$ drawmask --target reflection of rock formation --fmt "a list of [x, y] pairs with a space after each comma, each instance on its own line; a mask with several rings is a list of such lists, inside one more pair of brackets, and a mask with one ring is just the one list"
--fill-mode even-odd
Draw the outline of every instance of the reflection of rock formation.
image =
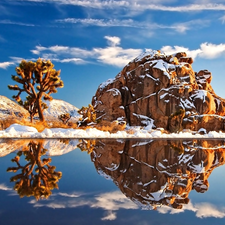
[[125, 142], [118, 142], [112, 140], [97, 142], [95, 149], [91, 154], [91, 158], [98, 172], [107, 178], [111, 178], [124, 194], [135, 202], [143, 207], [148, 209], [155, 208], [161, 205], [168, 205], [174, 208], [182, 208], [182, 205], [189, 202], [188, 196], [191, 190], [195, 190], [198, 192], [204, 192], [208, 190], [209, 185], [208, 178], [213, 169], [225, 163], [225, 146], [221, 142], [200, 140], [196, 141], [189, 141], [183, 142], [180, 140], [175, 141], [173, 140], [169, 141], [163, 140], [159, 141], [139, 142], [132, 140]]
[[[11, 177], [10, 181], [15, 183], [14, 188], [18, 193], [20, 197], [29, 196], [27, 197], [34, 196], [38, 200], [41, 198], [48, 198], [51, 194], [51, 189], [58, 188], [57, 181], [61, 178], [62, 174], [61, 172], [55, 172], [56, 167], [49, 164], [51, 162], [51, 158], [40, 158], [45, 155], [47, 151], [44, 147], [44, 140], [39, 140], [37, 141], [30, 141], [28, 145], [23, 147], [23, 151], [18, 151], [16, 156], [11, 161], [16, 163], [16, 167], [10, 167], [6, 170], [9, 172], [13, 172], [18, 173], [12, 177]], [[20, 160], [21, 156], [24, 156], [27, 163], [23, 166]]]

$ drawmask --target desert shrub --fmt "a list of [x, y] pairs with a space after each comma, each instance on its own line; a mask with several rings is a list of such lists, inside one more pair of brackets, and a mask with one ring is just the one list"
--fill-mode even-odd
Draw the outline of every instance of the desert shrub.
[[79, 111], [78, 109], [78, 113], [82, 115], [82, 117], [78, 122], [78, 126], [85, 126], [91, 123], [96, 123], [96, 113], [93, 106], [90, 104], [89, 103], [88, 107], [82, 107]]
[[68, 113], [64, 114], [60, 114], [62, 115], [58, 116], [59, 120], [60, 120], [65, 124], [67, 124], [68, 120], [69, 121], [71, 117], [72, 116]]

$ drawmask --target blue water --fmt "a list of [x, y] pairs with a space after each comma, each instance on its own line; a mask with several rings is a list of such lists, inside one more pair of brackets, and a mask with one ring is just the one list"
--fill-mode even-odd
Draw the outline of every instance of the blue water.
[[[221, 224], [225, 224], [225, 197], [224, 193], [225, 181], [225, 170], [222, 153], [225, 149], [222, 142], [211, 142], [207, 151], [216, 156], [213, 162], [204, 156], [196, 159], [194, 153], [204, 151], [201, 147], [201, 142], [194, 146], [191, 142], [188, 146], [184, 144], [184, 152], [167, 146], [175, 146], [170, 142], [161, 144], [160, 142], [149, 143], [139, 140], [126, 140], [112, 141], [102, 140], [95, 145], [90, 154], [86, 151], [82, 151], [76, 147], [64, 154], [52, 157], [50, 150], [40, 158], [51, 158], [49, 165], [55, 165], [55, 171], [62, 171], [62, 177], [57, 181], [58, 189], [51, 190], [52, 194], [46, 199], [35, 200], [34, 196], [20, 198], [16, 190], [12, 190], [16, 182], [10, 182], [10, 178], [19, 173], [6, 172], [7, 168], [16, 166], [16, 163], [11, 161], [21, 149], [21, 146], [9, 153], [5, 151], [0, 158], [0, 225], [27, 224], [78, 224], [82, 225], [99, 224], [133, 224], [137, 225], [154, 224]], [[192, 189], [187, 195], [190, 203], [181, 204], [183, 209], [174, 209], [168, 200], [161, 203], [146, 200], [146, 205], [139, 201], [150, 185], [157, 190], [162, 189], [165, 183], [174, 182], [182, 187], [186, 185], [185, 176], [191, 171], [179, 173], [182, 168], [189, 168], [191, 164], [192, 176], [197, 179], [196, 184], [200, 182], [202, 174], [211, 172], [207, 179], [209, 186], [202, 194]], [[186, 164], [176, 165], [176, 158], [181, 158], [185, 155], [194, 155]], [[28, 162], [22, 154], [19, 162], [23, 166]], [[179, 203], [180, 196], [174, 192], [175, 189], [166, 194], [173, 194]], [[202, 166], [200, 170], [193, 174], [193, 165]], [[210, 162], [212, 166], [205, 172], [201, 169], [206, 169]], [[155, 173], [154, 183], [149, 177], [153, 177]], [[3, 139], [0, 146], [5, 146]], [[201, 190], [206, 186], [201, 183]], [[177, 145], [181, 149], [180, 141]], [[177, 174], [174, 178], [171, 174]], [[180, 184], [181, 180], [185, 184]]]

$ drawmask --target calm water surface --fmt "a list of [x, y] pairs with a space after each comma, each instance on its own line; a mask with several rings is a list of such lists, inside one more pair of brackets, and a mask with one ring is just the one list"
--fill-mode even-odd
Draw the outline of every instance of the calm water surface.
[[225, 197], [224, 193], [225, 181], [225, 140], [215, 140], [110, 140], [106, 139], [96, 140], [55, 139], [49, 140], [42, 140], [0, 139], [0, 200], [0, 225], [41, 224], [74, 224], [78, 225], [103, 224], [144, 225], [151, 224], [205, 224], [225, 224]]

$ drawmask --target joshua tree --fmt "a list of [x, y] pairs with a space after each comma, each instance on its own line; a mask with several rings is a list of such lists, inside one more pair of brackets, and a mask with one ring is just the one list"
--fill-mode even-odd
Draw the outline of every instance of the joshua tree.
[[59, 120], [60, 120], [65, 124], [68, 122], [71, 117], [72, 116], [68, 113], [64, 114], [60, 114], [62, 115], [58, 116]]
[[[34, 196], [38, 200], [41, 198], [48, 198], [51, 194], [51, 189], [58, 188], [57, 181], [61, 178], [62, 174], [61, 172], [56, 172], [55, 169], [57, 167], [49, 165], [51, 158], [47, 158], [41, 159], [41, 156], [45, 155], [47, 150], [43, 148], [43, 141], [42, 140], [38, 141], [31, 141], [28, 145], [23, 151], [19, 151], [16, 156], [11, 160], [18, 165], [15, 167], [10, 167], [6, 170], [9, 172], [19, 172], [16, 176], [11, 177], [10, 181], [15, 183], [14, 188], [18, 193], [20, 197], [28, 196], [26, 197]], [[27, 162], [24, 166], [20, 164], [20, 158], [23, 154]]]
[[[57, 92], [57, 88], [63, 88], [63, 82], [60, 77], [60, 71], [55, 71], [53, 63], [49, 60], [43, 60], [39, 58], [36, 62], [22, 60], [18, 67], [16, 67], [16, 71], [17, 75], [12, 75], [12, 79], [23, 86], [21, 88], [17, 85], [8, 85], [9, 89], [12, 90], [18, 91], [18, 94], [13, 96], [14, 99], [29, 112], [31, 123], [35, 114], [38, 113], [40, 121], [44, 121], [43, 111], [47, 108], [47, 104], [42, 101], [45, 100], [52, 100], [51, 94]], [[21, 100], [20, 96], [24, 92], [28, 94], [25, 101]]]
[[83, 107], [77, 112], [82, 115], [82, 117], [78, 122], [78, 126], [83, 125], [87, 125], [89, 123], [96, 122], [96, 113], [93, 106], [90, 104], [89, 103], [88, 107]]

